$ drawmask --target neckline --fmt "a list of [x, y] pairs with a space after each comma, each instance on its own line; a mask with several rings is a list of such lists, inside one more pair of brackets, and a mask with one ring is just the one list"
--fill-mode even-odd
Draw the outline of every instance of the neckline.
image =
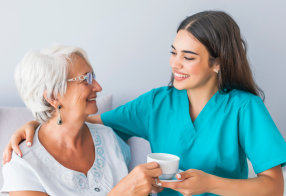
[[90, 130], [89, 126], [87, 125], [89, 131], [92, 137], [95, 157], [92, 165], [89, 169], [86, 176], [83, 172], [82, 172], [74, 170], [71, 169], [66, 167], [56, 160], [47, 150], [42, 144], [39, 139], [39, 138], [38, 134], [42, 125], [39, 125], [35, 132], [35, 136], [34, 137], [36, 138], [36, 142], [37, 142], [42, 152], [46, 154], [50, 160], [51, 160], [61, 168], [66, 171], [70, 173], [75, 173], [85, 177], [87, 179], [88, 179], [92, 170], [95, 166], [98, 158], [98, 156], [96, 152], [96, 145], [94, 141], [96, 141], [96, 136], [94, 135], [98, 134], [96, 132], [93, 134]]
[[216, 92], [208, 101], [198, 115], [194, 121], [192, 121], [189, 109], [190, 105], [188, 96], [187, 91], [188, 90], [184, 90], [184, 96], [185, 108], [185, 112], [183, 113], [187, 114], [187, 120], [196, 131], [198, 130], [200, 123], [201, 120], [205, 114], [209, 107], [214, 106], [212, 105], [216, 104], [217, 97], [218, 97], [220, 93], [219, 90], [217, 91]]

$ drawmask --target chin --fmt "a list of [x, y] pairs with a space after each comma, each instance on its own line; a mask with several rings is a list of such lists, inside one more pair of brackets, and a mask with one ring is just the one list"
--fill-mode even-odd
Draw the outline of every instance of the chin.
[[97, 105], [96, 107], [92, 107], [91, 109], [91, 107], [87, 108], [87, 110], [86, 111], [88, 115], [96, 114], [98, 111]]
[[182, 85], [175, 83], [173, 84], [174, 88], [176, 88], [178, 90], [183, 90], [187, 89], [186, 85], [184, 85], [180, 84]]

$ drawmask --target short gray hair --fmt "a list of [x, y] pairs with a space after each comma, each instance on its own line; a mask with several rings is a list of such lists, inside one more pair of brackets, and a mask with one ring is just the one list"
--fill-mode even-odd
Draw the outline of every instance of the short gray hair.
[[23, 58], [17, 66], [15, 72], [15, 80], [16, 86], [21, 97], [27, 107], [32, 111], [33, 115], [37, 121], [41, 123], [45, 122], [53, 116], [54, 108], [44, 99], [44, 93], [46, 90], [47, 97], [51, 98], [52, 96], [56, 98], [58, 94], [63, 95], [65, 94], [67, 86], [67, 78], [70, 64], [72, 63], [71, 57], [74, 55], [78, 55], [85, 59], [90, 66], [87, 56], [86, 52], [82, 49], [77, 47], [60, 45], [56, 45], [49, 48], [43, 49], [39, 51], [28, 52]]

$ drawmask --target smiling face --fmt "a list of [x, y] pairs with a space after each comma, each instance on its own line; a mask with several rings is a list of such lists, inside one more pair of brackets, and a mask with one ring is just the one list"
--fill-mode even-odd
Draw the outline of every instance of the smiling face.
[[213, 69], [219, 69], [219, 65], [209, 66], [209, 53], [203, 44], [198, 41], [192, 34], [185, 30], [180, 30], [177, 34], [173, 43], [172, 48], [170, 60], [170, 65], [171, 65], [174, 77], [174, 81], [173, 84], [176, 89], [180, 90], [187, 89], [185, 90], [202, 88], [210, 86], [216, 86], [217, 81], [216, 78], [217, 76]]
[[[96, 80], [92, 80], [92, 84], [87, 84], [89, 83], [85, 80], [81, 81], [73, 81], [67, 83], [67, 88], [66, 92], [63, 96], [59, 96], [59, 101], [62, 106], [61, 116], [62, 115], [68, 116], [71, 119], [86, 118], [90, 114], [95, 114], [98, 110], [95, 99], [97, 96], [97, 92], [100, 92], [102, 89], [100, 85], [98, 84]], [[88, 72], [92, 72], [93, 70], [83, 58], [77, 55], [73, 55], [71, 59], [72, 59], [72, 63], [69, 70], [68, 78], [74, 78], [82, 75], [86, 75]]]

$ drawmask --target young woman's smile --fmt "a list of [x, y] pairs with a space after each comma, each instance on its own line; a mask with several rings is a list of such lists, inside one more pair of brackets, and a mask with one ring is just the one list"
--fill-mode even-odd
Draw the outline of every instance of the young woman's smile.
[[173, 72], [174, 79], [173, 86], [179, 90], [199, 88], [206, 85], [206, 84], [215, 82], [216, 75], [213, 70], [213, 66], [210, 66], [209, 59], [210, 57], [208, 52], [204, 45], [197, 40], [192, 34], [185, 30], [180, 30], [177, 34], [173, 43], [172, 48], [170, 60], [170, 64], [172, 68]]

